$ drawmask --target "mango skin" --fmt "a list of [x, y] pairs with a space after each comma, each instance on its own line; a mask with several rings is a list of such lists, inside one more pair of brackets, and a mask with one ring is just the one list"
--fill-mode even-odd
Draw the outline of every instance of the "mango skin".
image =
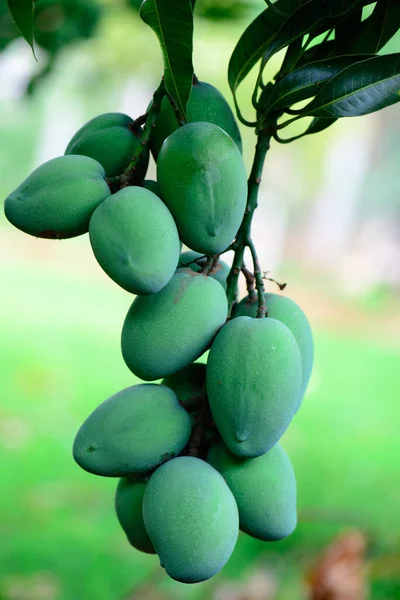
[[[140, 144], [140, 138], [142, 131], [139, 127], [135, 128], [133, 120], [128, 116], [122, 113], [105, 113], [94, 118], [85, 124], [71, 139], [65, 151], [65, 155], [81, 155], [88, 156], [98, 161], [103, 167], [107, 177], [111, 178], [120, 175], [129, 164]], [[149, 150], [145, 147], [136, 166], [136, 177], [137, 181], [143, 180], [147, 170], [149, 161]]]
[[88, 229], [91, 216], [97, 206], [107, 198], [111, 193], [106, 181], [103, 167], [96, 161], [90, 158], [81, 156], [63, 156], [51, 160], [41, 165], [28, 176], [5, 200], [5, 214], [8, 220], [16, 227], [22, 231], [36, 237], [55, 239], [62, 239], [74, 237], [86, 233]]
[[160, 198], [161, 198], [161, 192], [159, 186], [157, 182], [153, 180], [144, 180], [143, 183], [143, 187], [147, 189], [155, 194]]
[[200, 398], [204, 398], [206, 394], [206, 389], [205, 385], [206, 377], [206, 365], [201, 363], [194, 363], [163, 379], [162, 384], [165, 385], [174, 391], [180, 403], [190, 403]]
[[210, 277], [195, 273], [189, 269], [178, 269], [168, 284], [160, 292], [147, 296], [140, 296], [135, 299], [128, 312], [122, 329], [121, 346], [123, 357], [129, 369], [139, 378], [146, 381], [153, 381], [170, 375], [189, 365], [208, 349], [213, 339], [226, 320], [228, 307], [225, 293], [219, 283]]
[[256, 457], [270, 450], [279, 440], [289, 425], [295, 413], [302, 383], [302, 368], [300, 352], [296, 341], [290, 330], [281, 322], [271, 318], [255, 319], [248, 317], [237, 317], [223, 327], [212, 344], [208, 359], [206, 384], [209, 401], [213, 417], [224, 443], [233, 454], [240, 457]]
[[188, 411], [192, 418], [194, 424], [196, 420], [196, 415], [199, 409], [206, 401], [206, 365], [201, 363], [194, 363], [173, 374], [168, 376], [162, 380], [162, 384], [165, 385], [174, 391], [180, 404]]
[[168, 209], [156, 195], [142, 187], [131, 186], [122, 189], [108, 198], [96, 208], [90, 220], [89, 229], [90, 242], [96, 259], [105, 272], [121, 287], [134, 294], [150, 294], [158, 292], [167, 284], [176, 270], [180, 253], [180, 243], [175, 223]]
[[208, 579], [214, 575], [225, 565], [233, 551], [238, 537], [238, 510], [232, 494], [222, 476], [207, 463], [195, 457], [178, 457], [163, 465], [151, 476], [144, 494], [143, 505], [143, 516], [146, 529], [162, 564], [171, 578], [184, 583], [197, 583]]
[[179, 405], [175, 393], [165, 386], [153, 384], [140, 384], [124, 389], [106, 400], [89, 416], [78, 431], [73, 447], [73, 455], [75, 460], [84, 470], [97, 475], [112, 477], [123, 477], [128, 475], [145, 473], [170, 458], [179, 454], [188, 442], [191, 431], [191, 420], [189, 414]]
[[127, 537], [130, 544], [135, 548], [143, 552], [151, 554], [156, 553], [145, 528], [142, 513], [143, 498], [147, 482], [142, 480], [134, 480], [126, 478], [120, 478], [117, 488], [115, 499], [115, 508], [118, 520]]
[[[302, 386], [297, 409], [299, 408], [307, 388], [311, 375], [314, 359], [314, 347], [312, 331], [308, 320], [305, 314], [298, 304], [291, 299], [282, 295], [270, 293], [264, 294], [266, 300], [269, 317], [279, 320], [287, 326], [293, 334], [298, 344], [300, 350], [302, 361]], [[235, 306], [232, 312], [232, 318], [239, 316], [247, 316], [255, 318], [257, 313], [257, 299], [252, 302], [249, 297], [246, 297]]]
[[266, 541], [275, 541], [282, 540], [293, 532], [297, 525], [296, 496], [297, 492], [295, 474], [290, 460], [286, 453], [279, 443], [266, 453], [256, 458], [241, 459], [231, 454], [224, 444], [220, 443], [211, 447], [207, 459], [210, 464], [222, 474], [232, 492], [238, 506], [240, 529], [255, 538]]
[[222, 253], [232, 242], [242, 221], [247, 201], [247, 182], [245, 166], [239, 150], [228, 134], [214, 124], [202, 122], [188, 124], [178, 129], [166, 139], [158, 156], [157, 169], [157, 178], [163, 200], [171, 212], [177, 225], [180, 239], [191, 249], [201, 253], [210, 255]]
[[[192, 251], [186, 251], [181, 253], [178, 265], [178, 267], [183, 267], [183, 265], [187, 265], [187, 267], [196, 272], [200, 272], [205, 261], [205, 260], [198, 263], [196, 262], [189, 262], [204, 256], [199, 253]], [[219, 259], [210, 272], [209, 275], [218, 281], [226, 291], [226, 281], [231, 268], [223, 260]]]
[[[187, 112], [188, 122], [210, 122], [222, 128], [233, 140], [237, 146], [240, 152], [242, 152], [242, 142], [240, 132], [233, 113], [230, 107], [222, 94], [213, 86], [207, 83], [198, 81], [193, 85], [187, 108]], [[176, 130], [179, 126], [175, 115], [168, 98], [164, 97], [162, 101], [160, 111], [156, 119], [155, 126], [150, 141], [152, 154], [156, 160], [164, 140]]]

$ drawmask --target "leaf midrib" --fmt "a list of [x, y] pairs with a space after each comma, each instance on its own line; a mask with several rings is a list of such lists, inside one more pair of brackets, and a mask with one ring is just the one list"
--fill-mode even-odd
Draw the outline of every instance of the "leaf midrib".
[[[314, 110], [319, 110], [346, 99], [353, 95], [357, 94], [361, 91], [364, 91], [370, 88], [385, 82], [399, 76], [398, 74], [395, 74], [370, 84], [364, 87], [358, 89], [354, 91], [329, 102], [320, 106], [316, 106]], [[310, 113], [308, 111], [302, 116], [305, 116]], [[310, 109], [313, 110], [313, 109], [310, 105]], [[323, 88], [320, 93], [322, 94]], [[341, 75], [340, 73], [337, 77]], [[333, 77], [332, 82], [334, 78]]]

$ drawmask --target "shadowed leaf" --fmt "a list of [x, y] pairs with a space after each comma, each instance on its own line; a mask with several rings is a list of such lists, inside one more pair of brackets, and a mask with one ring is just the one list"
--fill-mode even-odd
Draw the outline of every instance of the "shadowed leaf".
[[307, 34], [315, 36], [333, 27], [352, 11], [357, 9], [361, 6], [372, 3], [372, 0], [342, 0], [339, 2], [336, 0], [310, 0], [302, 5], [286, 19], [280, 28], [275, 34], [268, 45], [262, 59], [261, 72], [269, 60], [273, 55], [297, 39]]
[[377, 4], [372, 14], [362, 23], [362, 27], [359, 35], [355, 39], [352, 51], [355, 53], [376, 53], [400, 30], [400, 4], [399, 0], [380, 0]]
[[36, 59], [33, 42], [34, 26], [34, 0], [7, 0], [7, 4], [10, 12], [17, 27], [23, 37], [31, 47], [33, 53]]
[[192, 88], [193, 72], [192, 56], [193, 46], [193, 10], [191, 0], [144, 0], [140, 10], [140, 15], [144, 22], [152, 28], [158, 37], [164, 60], [164, 77], [166, 89], [173, 99], [182, 115], [186, 118], [186, 109]]
[[279, 0], [262, 12], [248, 27], [242, 35], [237, 44], [232, 54], [229, 65], [228, 72], [228, 78], [231, 89], [234, 92], [253, 67], [262, 56], [268, 47], [276, 31], [286, 19], [286, 15], [296, 9], [299, 4], [299, 0]]

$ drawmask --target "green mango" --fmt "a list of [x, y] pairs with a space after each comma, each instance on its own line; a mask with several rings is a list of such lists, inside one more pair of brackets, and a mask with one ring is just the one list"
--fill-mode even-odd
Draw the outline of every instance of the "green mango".
[[238, 506], [240, 529], [253, 537], [266, 541], [278, 541], [290, 535], [294, 530], [297, 523], [296, 500], [296, 481], [294, 471], [290, 460], [283, 448], [278, 443], [266, 453], [258, 457], [241, 459], [231, 454], [224, 444], [220, 443], [211, 447], [207, 460], [212, 466], [222, 474], [232, 492]]
[[222, 129], [212, 123], [198, 122], [185, 125], [170, 135], [164, 143], [158, 157], [157, 170], [157, 179], [160, 186], [161, 196], [171, 212], [176, 222], [181, 240], [191, 249], [201, 253], [210, 255], [222, 253], [232, 242], [242, 221], [247, 201], [247, 190], [246, 171], [241, 154], [232, 140]]
[[[214, 86], [204, 82], [197, 81], [193, 85], [187, 108], [187, 112], [188, 122], [210, 122], [220, 127], [229, 134], [237, 146], [240, 152], [242, 152], [242, 142], [239, 129], [232, 111], [224, 97]], [[157, 116], [154, 129], [152, 133], [150, 142], [153, 155], [156, 160], [164, 140], [176, 130], [179, 126], [174, 111], [168, 98], [164, 97], [161, 103], [161, 109]]]
[[175, 223], [168, 209], [156, 195], [142, 187], [131, 186], [122, 189], [105, 200], [93, 213], [89, 226], [89, 233], [91, 245], [96, 258], [102, 268], [115, 282], [129, 292], [136, 294], [152, 294], [162, 289], [174, 275], [180, 255], [180, 243]]
[[[302, 385], [301, 392], [299, 396], [298, 407], [299, 408], [307, 388], [310, 378], [312, 370], [314, 358], [314, 348], [312, 331], [308, 320], [305, 314], [296, 302], [285, 296], [271, 293], [264, 293], [268, 311], [268, 316], [285, 324], [292, 332], [298, 344], [300, 350], [302, 361]], [[257, 298], [252, 302], [250, 297], [246, 297], [234, 307], [232, 314], [232, 318], [240, 316], [247, 316], [255, 318], [257, 313]]]
[[191, 433], [191, 420], [189, 414], [179, 405], [175, 393], [165, 386], [153, 384], [139, 384], [122, 390], [106, 400], [89, 416], [78, 431], [73, 447], [73, 455], [75, 460], [85, 471], [102, 476], [119, 477], [147, 472], [163, 462], [179, 454], [187, 444]]
[[[206, 259], [196, 262], [189, 262], [194, 261], [204, 255], [202, 255], [193, 251], [186, 251], [181, 253], [178, 265], [178, 267], [185, 267], [190, 269], [196, 272], [200, 272], [202, 268], [206, 262]], [[219, 258], [217, 262], [213, 267], [209, 274], [209, 275], [218, 281], [223, 287], [226, 291], [226, 283], [227, 277], [230, 271], [229, 265]]]
[[5, 200], [5, 214], [8, 220], [16, 227], [26, 233], [40, 238], [61, 239], [74, 237], [88, 232], [90, 218], [96, 207], [108, 197], [111, 193], [106, 181], [103, 167], [96, 161], [91, 158], [80, 156], [63, 156], [51, 160], [41, 165], [28, 176]]
[[[142, 132], [141, 128], [134, 125], [134, 121], [127, 115], [120, 113], [105, 113], [94, 118], [84, 125], [71, 139], [65, 151], [65, 155], [85, 155], [97, 160], [105, 170], [106, 176], [111, 178], [122, 174], [124, 170], [129, 164], [139, 147]], [[149, 160], [149, 151], [146, 147], [141, 154], [135, 170], [135, 177], [137, 182], [142, 181], [147, 171]]]
[[211, 578], [225, 565], [232, 553], [238, 537], [238, 510], [233, 496], [222, 476], [207, 463], [197, 458], [185, 456], [176, 458], [157, 469], [148, 482], [143, 501], [143, 516], [146, 529], [163, 566], [170, 577], [183, 583], [197, 583]]
[[57, 52], [63, 47], [81, 39], [89, 38], [94, 34], [94, 30], [98, 22], [101, 15], [101, 9], [98, 3], [91, 0], [36, 0], [34, 13], [35, 21], [34, 33], [37, 44], [48, 51], [53, 54]]
[[225, 322], [227, 317], [227, 300], [223, 288], [214, 279], [195, 273], [189, 269], [179, 269], [165, 287], [154, 295], [136, 297], [125, 319], [122, 332], [121, 345], [123, 357], [130, 370], [139, 378], [146, 381], [154, 381], [176, 372], [192, 363], [209, 347], [215, 335]]
[[179, 371], [163, 379], [162, 384], [168, 387], [174, 391], [180, 403], [188, 410], [191, 408], [197, 408], [199, 401], [205, 400], [206, 396], [206, 365], [201, 363], [193, 363]]
[[141, 480], [135, 480], [127, 478], [120, 478], [117, 488], [115, 499], [115, 508], [118, 520], [127, 537], [130, 544], [137, 549], [143, 552], [151, 554], [155, 554], [154, 548], [151, 542], [144, 525], [142, 510], [144, 492], [148, 482]]
[[232, 453], [241, 457], [256, 457], [270, 450], [279, 440], [289, 425], [295, 413], [302, 383], [302, 368], [300, 351], [293, 335], [286, 325], [272, 318], [256, 319], [248, 317], [237, 317], [225, 325], [218, 334], [211, 347], [207, 364], [207, 373], [206, 382], [209, 401], [213, 417], [219, 432], [225, 444]]
[[143, 187], [147, 189], [155, 194], [160, 198], [161, 194], [159, 186], [157, 182], [153, 180], [144, 180], [143, 183]]

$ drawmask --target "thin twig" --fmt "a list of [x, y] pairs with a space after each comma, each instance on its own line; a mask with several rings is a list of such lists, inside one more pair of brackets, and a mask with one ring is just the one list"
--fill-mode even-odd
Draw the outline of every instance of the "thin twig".
[[201, 273], [207, 276], [212, 272], [217, 263], [219, 258], [219, 254], [215, 254], [215, 255], [208, 257], [203, 266], [202, 265]]
[[194, 263], [199, 264], [205, 259], [207, 259], [207, 255], [205, 253], [205, 255], [195, 258], [188, 262], [181, 265], [181, 268], [185, 268]]
[[134, 183], [136, 167], [139, 160], [146, 147], [148, 146], [157, 115], [161, 107], [161, 101], [166, 92], [165, 87], [164, 80], [162, 80], [159, 86], [153, 95], [153, 100], [147, 114], [141, 137], [140, 142], [134, 156], [125, 170], [122, 175], [110, 180], [111, 183], [118, 183], [120, 188], [126, 187]]
[[254, 268], [255, 286], [257, 290], [258, 300], [257, 318], [263, 318], [268, 316], [266, 302], [264, 294], [265, 292], [263, 279], [261, 267], [253, 241], [249, 239], [248, 245], [250, 249], [252, 256]]
[[251, 299], [252, 298], [258, 295], [257, 294], [255, 286], [255, 277], [253, 273], [243, 264], [242, 269], [241, 269], [244, 276], [246, 280], [246, 284], [248, 295]]
[[263, 275], [263, 279], [274, 283], [279, 287], [280, 291], [282, 291], [287, 287], [287, 283], [281, 283], [276, 280], [272, 278], [267, 276], [267, 273], [268, 275], [269, 271], [264, 271]]
[[228, 317], [230, 317], [233, 305], [237, 301], [238, 291], [238, 281], [239, 275], [243, 267], [245, 249], [251, 240], [250, 232], [253, 215], [258, 203], [258, 194], [261, 181], [262, 172], [266, 156], [269, 149], [271, 136], [274, 128], [274, 124], [270, 124], [261, 131], [257, 132], [257, 141], [254, 159], [250, 175], [248, 181], [248, 193], [246, 210], [240, 227], [235, 240], [231, 247], [235, 252], [231, 269], [227, 279]]

